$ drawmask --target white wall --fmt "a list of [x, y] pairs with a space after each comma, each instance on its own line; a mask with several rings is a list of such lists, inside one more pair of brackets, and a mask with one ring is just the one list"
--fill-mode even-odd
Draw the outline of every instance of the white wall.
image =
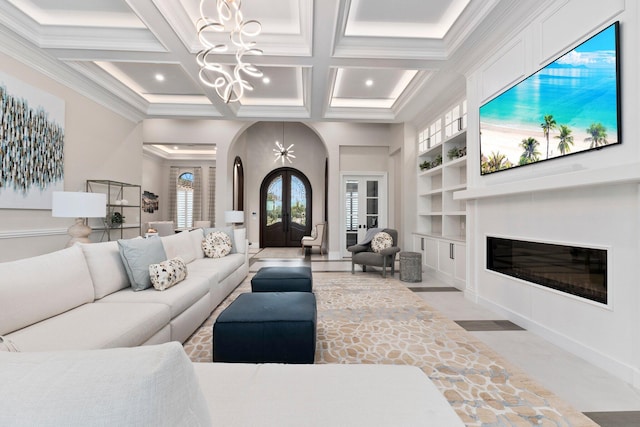
[[[0, 54], [0, 71], [64, 100], [65, 104], [64, 179], [64, 188], [68, 191], [84, 190], [86, 179], [110, 179], [136, 184], [141, 184], [142, 138], [141, 126], [122, 117], [27, 66], [5, 55]], [[65, 230], [75, 221], [69, 218], [51, 218], [51, 210], [28, 210], [0, 209], [0, 262], [48, 253], [63, 248], [69, 239]], [[94, 241], [100, 238], [101, 233], [95, 231], [91, 237]]]
[[[466, 295], [504, 314], [514, 321], [635, 385], [640, 386], [640, 330], [638, 269], [640, 230], [638, 226], [640, 166], [627, 168], [623, 165], [640, 161], [639, 130], [637, 117], [639, 93], [638, 86], [638, 6], [636, 2], [587, 0], [573, 0], [555, 4], [514, 38], [509, 40], [468, 76], [469, 130], [467, 134], [468, 156], [468, 189], [463, 194], [468, 198], [468, 273]], [[621, 21], [622, 91], [622, 145], [485, 176], [479, 172], [478, 107], [520, 79], [533, 73], [560, 54], [616, 20]], [[486, 235], [610, 248], [609, 267], [611, 271], [609, 286], [610, 306], [603, 306], [515, 280], [486, 270]], [[609, 181], [608, 185], [593, 181], [594, 175]]]

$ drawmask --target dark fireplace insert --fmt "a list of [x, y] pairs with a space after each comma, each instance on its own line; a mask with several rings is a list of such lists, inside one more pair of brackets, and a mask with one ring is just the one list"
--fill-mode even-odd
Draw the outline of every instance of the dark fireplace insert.
[[607, 250], [599, 249], [500, 238], [487, 236], [487, 268], [490, 270], [594, 301], [607, 305]]

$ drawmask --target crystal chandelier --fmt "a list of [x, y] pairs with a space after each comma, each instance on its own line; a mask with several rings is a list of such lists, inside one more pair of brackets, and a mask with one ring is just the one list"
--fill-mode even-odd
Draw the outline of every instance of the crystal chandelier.
[[296, 156], [292, 154], [295, 151], [291, 149], [295, 144], [291, 144], [285, 149], [284, 142], [284, 121], [282, 124], [283, 131], [282, 132], [282, 143], [276, 140], [275, 142], [276, 148], [273, 149], [274, 154], [275, 158], [274, 163], [280, 160], [284, 166], [285, 158], [291, 165], [292, 161], [291, 158], [296, 158]]
[[[220, 98], [226, 103], [238, 101], [243, 95], [245, 90], [252, 91], [253, 87], [244, 77], [243, 73], [249, 76], [259, 78], [264, 74], [256, 67], [242, 59], [246, 55], [262, 55], [262, 50], [254, 48], [256, 42], [246, 40], [261, 34], [261, 24], [255, 20], [244, 21], [243, 13], [241, 11], [241, 0], [200, 0], [200, 17], [196, 23], [197, 36], [204, 49], [199, 51], [196, 57], [197, 62], [200, 67], [199, 76], [202, 83], [215, 89]], [[215, 60], [214, 55], [227, 52], [230, 47], [226, 44], [220, 44], [215, 41], [215, 33], [224, 33], [229, 32], [230, 45], [235, 51], [235, 57], [236, 63], [231, 73], [221, 64]], [[205, 7], [216, 2], [217, 20], [206, 15]]]

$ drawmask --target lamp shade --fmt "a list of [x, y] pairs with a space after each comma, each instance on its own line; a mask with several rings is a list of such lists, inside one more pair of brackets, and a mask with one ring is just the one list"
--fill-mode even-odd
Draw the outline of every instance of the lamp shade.
[[244, 211], [235, 211], [231, 210], [233, 211], [225, 211], [224, 215], [226, 224], [227, 223], [240, 223], [240, 224], [244, 222]]
[[72, 192], [58, 192], [52, 192], [52, 217], [59, 217], [82, 218], [94, 218], [106, 216], [106, 194], [102, 193]]

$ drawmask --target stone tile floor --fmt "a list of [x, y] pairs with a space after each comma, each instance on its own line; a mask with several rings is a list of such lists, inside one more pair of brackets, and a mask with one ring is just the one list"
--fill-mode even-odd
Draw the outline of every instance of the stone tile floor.
[[[406, 283], [408, 287], [429, 304], [450, 319], [456, 321], [464, 327], [466, 321], [470, 328], [470, 332], [507, 360], [517, 366], [545, 387], [604, 427], [625, 427], [640, 426], [640, 390], [597, 367], [526, 330], [508, 327], [495, 327], [507, 319], [465, 298], [463, 292], [458, 292], [449, 285], [428, 274], [423, 274], [423, 280], [419, 283]], [[300, 258], [301, 249], [297, 249], [295, 260], [289, 257], [286, 251], [282, 251], [280, 259], [264, 258], [252, 259], [250, 271], [254, 272], [267, 265], [291, 265], [295, 263], [311, 265], [313, 271], [335, 271], [342, 272], [351, 270], [351, 260], [329, 260], [326, 255], [313, 254]], [[373, 268], [364, 273], [356, 267], [356, 274], [379, 274]]]

